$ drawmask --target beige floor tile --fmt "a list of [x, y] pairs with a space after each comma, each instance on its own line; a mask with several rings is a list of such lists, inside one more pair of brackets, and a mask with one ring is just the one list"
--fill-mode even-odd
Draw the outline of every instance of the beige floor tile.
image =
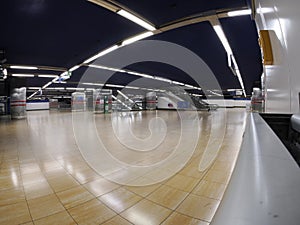
[[160, 184], [153, 184], [155, 185], [141, 186], [125, 186], [126, 189], [139, 195], [143, 197], [145, 197], [154, 191], [162, 185]]
[[87, 202], [75, 207], [68, 210], [71, 215], [73, 218], [79, 225], [84, 224], [99, 224], [107, 220], [108, 220], [116, 215], [113, 211], [108, 208], [102, 203], [99, 200], [95, 199], [88, 202]]
[[79, 186], [79, 184], [72, 176], [68, 175], [64, 176], [61, 176], [49, 179], [48, 181], [50, 185], [55, 192], [58, 192], [66, 190], [74, 187]]
[[[53, 219], [65, 218], [64, 222], [70, 221], [63, 205], [77, 218], [79, 224], [89, 223], [128, 224], [126, 219], [118, 215], [113, 211], [125, 213], [129, 217], [141, 223], [149, 221], [158, 224], [164, 221], [167, 224], [195, 224], [208, 225], [202, 221], [195, 219], [189, 220], [193, 215], [205, 217], [214, 209], [214, 199], [219, 199], [223, 191], [221, 187], [225, 186], [229, 176], [227, 176], [232, 170], [242, 138], [242, 126], [235, 122], [232, 126], [233, 118], [241, 122], [240, 115], [244, 115], [244, 110], [231, 115], [231, 123], [227, 128], [224, 141], [216, 160], [204, 178], [204, 174], [198, 171], [198, 166], [209, 137], [211, 122], [210, 113], [198, 113], [202, 117], [201, 124], [201, 136], [195, 152], [188, 165], [172, 178], [159, 184], [141, 187], [123, 187], [104, 179], [89, 167], [82, 157], [77, 147], [72, 131], [72, 114], [68, 112], [29, 112], [26, 120], [21, 120], [14, 123], [0, 124], [1, 135], [6, 135], [0, 141], [0, 195], [0, 224], [16, 224], [28, 222], [32, 219], [22, 220], [22, 210], [29, 212], [30, 208], [36, 218], [35, 222], [43, 224], [47, 221], [54, 223]], [[146, 136], [151, 134], [143, 128], [148, 124], [144, 118], [156, 112], [142, 112], [141, 118], [136, 118], [142, 121], [141, 125], [135, 126], [134, 132], [137, 136], [142, 135]], [[164, 151], [161, 147], [162, 151], [152, 157], [147, 157], [137, 163], [147, 163], [157, 161], [170, 154], [170, 150]], [[171, 211], [167, 208], [175, 208], [182, 198], [180, 192], [192, 190], [195, 192], [183, 200], [176, 209], [183, 211], [186, 215], [174, 212], [168, 219]], [[110, 116], [105, 118], [101, 115], [97, 115], [98, 125], [111, 127]], [[177, 112], [158, 112], [167, 116], [171, 125], [178, 120]], [[117, 149], [113, 152], [118, 156], [123, 155], [128, 162], [139, 160], [139, 157], [133, 157]], [[111, 133], [105, 128], [105, 137], [110, 142]], [[24, 202], [24, 194], [29, 203], [29, 209]], [[167, 145], [172, 146], [174, 140], [167, 140]], [[153, 179], [162, 174], [153, 172]], [[20, 211], [14, 219], [16, 209]], [[219, 188], [216, 183], [223, 182]], [[148, 196], [151, 200], [141, 199]], [[54, 191], [59, 197], [53, 195]], [[83, 189], [79, 184], [84, 184]], [[46, 198], [50, 195], [51, 199]], [[17, 222], [13, 222], [15, 218]]]
[[17, 174], [12, 173], [11, 176], [5, 177], [0, 177], [0, 191], [3, 190], [15, 188], [18, 188], [22, 186], [22, 181], [21, 177], [16, 175]]
[[197, 164], [198, 165], [191, 164], [193, 165], [189, 165], [181, 170], [179, 173], [180, 174], [186, 176], [192, 177], [194, 178], [201, 179], [205, 174], [205, 172], [200, 172], [198, 168], [199, 166], [199, 160]]
[[219, 201], [212, 199], [204, 197], [191, 194], [181, 203], [181, 205], [175, 210], [178, 212], [191, 217], [210, 222], [216, 211], [219, 204]]
[[27, 205], [28, 204], [24, 201], [18, 203], [4, 206], [0, 206], [0, 224], [6, 225], [10, 225], [10, 224], [14, 225], [15, 224], [19, 224], [29, 222], [31, 221], [31, 219]]
[[123, 218], [119, 216], [116, 216], [106, 222], [101, 225], [131, 225], [133, 224]]
[[36, 163], [32, 163], [28, 164], [24, 164], [20, 166], [20, 170], [23, 176], [25, 174], [36, 173], [41, 172], [41, 170], [38, 164]]
[[2, 190], [0, 193], [0, 206], [2, 206], [12, 204], [19, 202], [21, 202], [25, 200], [25, 195], [22, 188], [15, 188], [17, 189], [12, 189]]
[[50, 175], [51, 175], [51, 171], [63, 170], [62, 166], [55, 160], [42, 160], [39, 164], [39, 165], [41, 169], [41, 171], [48, 173]]
[[84, 188], [85, 187], [93, 194], [97, 197], [101, 195], [105, 194], [119, 187], [120, 186], [116, 184], [107, 180], [104, 178], [100, 178], [100, 179], [84, 184]]
[[36, 220], [65, 210], [63, 206], [59, 201], [59, 200], [54, 194], [50, 194], [50, 195], [29, 200], [28, 199], [28, 203], [31, 215], [34, 220]]
[[91, 169], [85, 169], [83, 170], [77, 170], [73, 171], [72, 175], [80, 184], [84, 184], [89, 182], [94, 181], [101, 178], [101, 176], [96, 173], [96, 172]]
[[230, 178], [231, 172], [227, 172], [220, 170], [211, 170], [213, 169], [209, 170], [207, 174], [205, 175], [203, 179], [207, 181], [215, 182], [220, 183], [227, 184]]
[[38, 182], [46, 181], [46, 177], [42, 174], [44, 173], [39, 172], [38, 173], [34, 173], [24, 174], [22, 176], [23, 185], [27, 185], [32, 184]]
[[44, 171], [44, 173], [47, 178], [47, 179], [51, 179], [60, 177], [67, 176], [69, 175], [67, 171], [62, 167], [58, 167], [56, 168]]
[[155, 224], [159, 224], [166, 218], [170, 215], [172, 211], [168, 209], [158, 205], [148, 200], [144, 199], [122, 213], [120, 215], [128, 220], [132, 223], [136, 225]]
[[163, 206], [174, 210], [185, 198], [188, 194], [189, 193], [164, 185], [163, 185], [160, 187], [147, 197], [147, 199], [148, 199]]
[[22, 225], [34, 225], [34, 223], [33, 222], [30, 222], [21, 224]]
[[186, 192], [190, 192], [197, 184], [199, 180], [191, 177], [185, 176], [178, 174], [176, 174], [176, 175], [169, 179], [166, 183], [166, 185], [173, 187]]
[[120, 213], [126, 209], [130, 207], [142, 199], [141, 197], [136, 194], [131, 192], [124, 188], [120, 188], [101, 196], [99, 199], [106, 205], [110, 208], [114, 210], [115, 212]]
[[58, 192], [57, 195], [61, 202], [63, 203], [64, 207], [68, 209], [83, 203], [88, 201], [94, 198], [95, 197], [84, 188], [81, 186], [79, 186], [62, 192]]
[[62, 211], [62, 212], [48, 216], [38, 220], [34, 221], [34, 224], [37, 225], [76, 225], [76, 223], [68, 213], [67, 211]]
[[201, 221], [191, 217], [175, 212], [174, 212], [160, 225], [209, 225], [209, 223], [207, 222]]
[[40, 181], [42, 182], [38, 182], [27, 185], [24, 186], [24, 189], [27, 200], [40, 197], [48, 195], [54, 193], [52, 189], [48, 183], [47, 181]]
[[221, 199], [225, 191], [226, 185], [224, 184], [202, 180], [196, 187], [193, 191], [192, 193], [198, 195], [206, 197], [211, 198], [218, 200], [222, 200]]

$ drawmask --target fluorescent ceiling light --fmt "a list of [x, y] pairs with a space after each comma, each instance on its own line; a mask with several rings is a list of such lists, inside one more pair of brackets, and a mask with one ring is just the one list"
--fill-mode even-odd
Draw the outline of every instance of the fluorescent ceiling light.
[[226, 51], [229, 55], [232, 55], [233, 54], [231, 48], [225, 35], [221, 26], [219, 25], [214, 25], [213, 27], [219, 38]]
[[27, 89], [36, 90], [38, 90], [42, 88], [40, 87], [27, 87]]
[[130, 89], [141, 89], [139, 87], [129, 86], [125, 86], [125, 88]]
[[98, 83], [81, 83], [84, 85], [98, 86], [104, 86], [104, 84]]
[[120, 85], [110, 84], [106, 84], [107, 87], [111, 87], [124, 88], [124, 86]]
[[58, 83], [63, 84], [64, 82], [64, 84], [68, 82], [64, 81], [51, 81], [54, 83]]
[[111, 71], [125, 73], [126, 71], [125, 70], [109, 67], [97, 65], [89, 65], [89, 67], [100, 69], [108, 70]]
[[127, 39], [122, 42], [122, 46], [128, 45], [135, 42], [148, 37], [153, 35], [153, 32], [149, 31], [147, 32], [145, 32], [141, 34], [137, 35]]
[[194, 86], [186, 84], [183, 86], [190, 88], [194, 88]]
[[34, 74], [12, 74], [13, 77], [34, 77]]
[[28, 99], [32, 98], [36, 93], [37, 95], [37, 92], [34, 92], [33, 94], [28, 97]]
[[223, 96], [223, 95], [215, 92], [211, 90], [209, 90], [207, 91], [217, 96]]
[[154, 76], [148, 75], [149, 74], [140, 73], [132, 71], [127, 71], [128, 74], [139, 76], [147, 78], [154, 79]]
[[38, 68], [39, 67], [29, 66], [10, 66], [11, 69], [24, 69], [33, 70], [37, 70]]
[[117, 45], [115, 45], [111, 47], [102, 51], [88, 59], [84, 61], [84, 64], [87, 64], [96, 59], [109, 53], [119, 48], [119, 46]]
[[184, 86], [184, 83], [179, 82], [175, 81], [172, 81], [173, 84]]
[[168, 79], [160, 77], [154, 77], [155, 80], [157, 80], [170, 83], [173, 82], [169, 79]]
[[53, 83], [51, 82], [49, 82], [43, 86], [42, 89], [44, 89]]
[[116, 91], [126, 99], [129, 99], [129, 97], [128, 97], [120, 91], [118, 90]]
[[66, 71], [62, 73], [61, 72], [60, 76], [67, 76], [68, 75], [68, 71]]
[[122, 9], [117, 12], [117, 14], [118, 14], [124, 17], [141, 26], [150, 31], [152, 31], [156, 30], [156, 28], [150, 24], [134, 15]]
[[77, 70], [80, 66], [81, 65], [77, 65], [75, 66], [74, 66], [68, 70], [71, 72]]
[[238, 10], [229, 12], [226, 14], [230, 17], [241, 16], [246, 15], [250, 15], [251, 13], [251, 9], [248, 9], [244, 10]]
[[59, 76], [57, 75], [49, 75], [45, 74], [41, 74], [39, 75], [38, 76], [38, 77], [45, 78], [55, 78]]
[[246, 97], [246, 94], [243, 82], [241, 75], [239, 70], [236, 70], [236, 73], [240, 84], [243, 91], [244, 96]]

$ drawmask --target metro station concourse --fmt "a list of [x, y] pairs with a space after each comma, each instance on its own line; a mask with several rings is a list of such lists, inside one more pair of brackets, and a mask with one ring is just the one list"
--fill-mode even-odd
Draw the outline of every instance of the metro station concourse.
[[5, 0], [1, 3], [0, 68], [0, 225], [86, 224], [125, 225], [294, 225], [300, 224], [300, 169], [300, 79], [298, 74], [300, 46], [298, 42], [300, 18], [298, 11], [300, 5], [297, 1], [245, 0], [211, 1], [197, 0], [132, 1], [119, 0]]

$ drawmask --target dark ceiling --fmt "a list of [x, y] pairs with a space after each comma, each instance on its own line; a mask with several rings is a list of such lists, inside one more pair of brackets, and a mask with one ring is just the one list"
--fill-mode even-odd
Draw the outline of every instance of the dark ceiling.
[[[2, 0], [0, 18], [2, 22], [0, 40], [0, 50], [5, 50], [6, 64], [18, 64], [62, 67], [68, 69], [100, 51], [126, 38], [144, 31], [144, 29], [132, 22], [106, 9], [85, 0]], [[226, 53], [211, 25], [207, 22], [200, 23], [183, 27], [152, 36], [148, 40], [162, 40], [176, 43], [191, 50], [204, 60], [214, 73], [222, 88], [240, 88], [238, 80], [227, 66], [227, 58]], [[205, 0], [141, 0], [137, 1], [131, 0], [119, 0], [118, 3], [141, 15], [158, 27], [178, 19], [200, 13], [248, 6], [246, 0], [209, 1]], [[257, 33], [254, 21], [248, 15], [239, 17], [219, 19], [222, 25], [238, 64], [244, 81], [247, 94], [250, 94], [254, 83], [259, 80], [262, 72], [261, 57], [257, 39]], [[146, 62], [130, 65], [128, 69], [161, 76], [182, 82], [190, 83], [194, 82], [188, 76], [178, 69], [160, 63]], [[48, 79], [34, 78], [27, 78], [24, 82], [29, 86], [41, 86], [48, 82]], [[111, 78], [110, 82], [126, 84], [134, 78], [116, 74]], [[77, 82], [86, 69], [82, 68], [75, 71], [71, 81]]]

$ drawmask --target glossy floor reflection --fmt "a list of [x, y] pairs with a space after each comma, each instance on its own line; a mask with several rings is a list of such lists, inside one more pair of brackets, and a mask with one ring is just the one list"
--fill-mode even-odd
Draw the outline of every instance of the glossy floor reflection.
[[[235, 164], [242, 138], [246, 113], [244, 109], [228, 109], [224, 139], [216, 157], [212, 164], [204, 171], [199, 172], [199, 163], [209, 140], [212, 118], [213, 114], [218, 114], [218, 110], [214, 112], [199, 112], [199, 117], [201, 121], [201, 138], [191, 159], [178, 173], [168, 179], [156, 184], [140, 187], [121, 185], [106, 179], [93, 170], [86, 162], [79, 151], [73, 134], [72, 119], [72, 114], [68, 112], [58, 112], [46, 111], [28, 112], [26, 120], [11, 121], [0, 119], [0, 224], [109, 224], [113, 225], [124, 224], [165, 224], [194, 224], [205, 225], [209, 224], [218, 207], [229, 180]], [[141, 138], [149, 135], [142, 120], [151, 112], [144, 112], [135, 117], [138, 123], [134, 124], [134, 133]], [[99, 132], [106, 128], [107, 115], [96, 114], [95, 118]], [[160, 111], [168, 117], [170, 125], [177, 118], [175, 111]], [[113, 134], [107, 133], [106, 145], [113, 145], [115, 141]], [[113, 153], [122, 155], [123, 148], [115, 148]], [[173, 146], [172, 136], [163, 144]], [[151, 162], [159, 160], [159, 158], [150, 158], [143, 162]], [[163, 152], [163, 147], [159, 156], [164, 157], [169, 152]], [[164, 171], [154, 171], [151, 176], [158, 175]], [[178, 134], [174, 133], [173, 139], [178, 139]], [[133, 159], [127, 152], [128, 161]]]

